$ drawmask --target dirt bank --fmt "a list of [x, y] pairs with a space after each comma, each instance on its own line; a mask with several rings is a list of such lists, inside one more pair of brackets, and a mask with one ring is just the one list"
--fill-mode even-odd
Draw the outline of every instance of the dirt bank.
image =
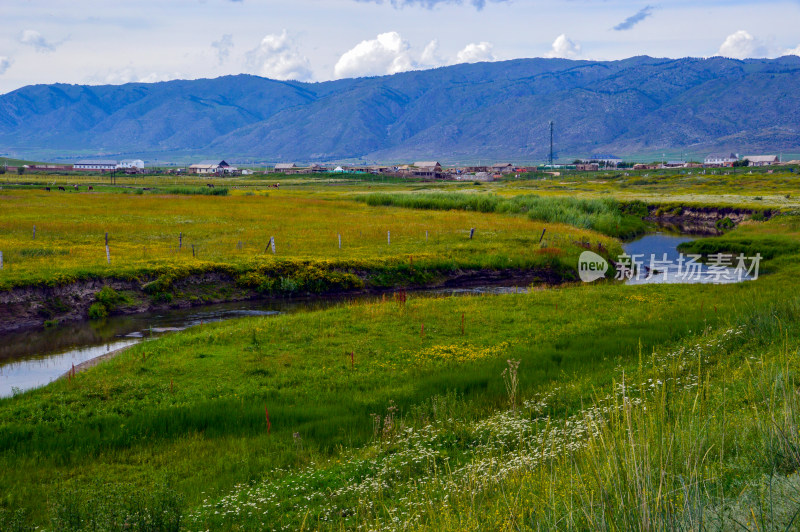
[[[727, 223], [729, 229], [743, 221], [753, 218], [756, 214], [764, 219], [768, 219], [775, 214], [773, 210], [753, 211], [755, 210], [730, 207], [706, 207], [675, 205], [648, 205], [649, 215], [644, 219], [660, 226], [670, 228], [682, 233], [704, 235], [720, 235]], [[724, 222], [727, 218], [731, 223]]]
[[564, 273], [547, 270], [457, 270], [437, 274], [434, 281], [422, 284], [399, 283], [395, 286], [375, 286], [368, 271], [357, 274], [363, 280], [363, 288], [342, 290], [338, 288], [324, 289], [313, 292], [299, 291], [288, 293], [273, 293], [243, 286], [232, 276], [221, 273], [207, 273], [192, 275], [173, 282], [167, 292], [152, 293], [148, 288], [152, 280], [136, 281], [112, 279], [79, 281], [62, 286], [22, 287], [0, 292], [0, 334], [16, 331], [39, 328], [47, 325], [89, 319], [89, 308], [97, 301], [97, 294], [105, 287], [110, 287], [125, 299], [107, 310], [112, 315], [126, 315], [170, 309], [186, 308], [211, 304], [268, 298], [293, 299], [340, 297], [350, 295], [375, 294], [403, 289], [472, 287], [486, 285], [503, 286], [501, 285], [559, 284], [565, 281]]

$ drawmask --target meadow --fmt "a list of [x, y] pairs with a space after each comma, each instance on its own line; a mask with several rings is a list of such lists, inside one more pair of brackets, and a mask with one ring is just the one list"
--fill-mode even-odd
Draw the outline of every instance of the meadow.
[[[800, 302], [790, 289], [798, 274], [800, 216], [785, 213], [768, 221], [748, 221], [721, 237], [697, 240], [691, 251], [763, 251], [766, 259], [760, 280], [734, 285], [623, 285], [612, 282], [554, 288], [533, 287], [526, 293], [487, 296], [437, 297], [396, 292], [375, 300], [347, 302], [325, 310], [209, 324], [140, 344], [87, 371], [0, 402], [0, 528], [64, 530], [542, 530], [791, 530], [800, 514], [800, 433], [797, 374]], [[4, 244], [26, 241], [34, 217], [54, 212], [43, 234], [43, 247], [70, 250], [68, 257], [94, 253], [95, 237], [82, 241], [73, 234], [109, 234], [127, 262], [146, 269], [161, 260], [190, 261], [185, 251], [160, 259], [159, 254], [174, 247], [175, 228], [184, 227], [185, 242], [202, 242], [209, 263], [235, 263], [238, 241], [248, 242], [240, 254], [260, 254], [266, 234], [296, 260], [321, 261], [340, 253], [346, 261], [437, 260], [494, 268], [508, 261], [534, 264], [542, 249], [560, 249], [559, 260], [574, 261], [585, 240], [618, 250], [619, 241], [587, 228], [530, 219], [524, 210], [495, 209], [527, 183], [492, 184], [495, 195], [475, 191], [490, 208], [465, 210], [459, 202], [446, 210], [395, 206], [399, 192], [429, 193], [418, 186], [385, 185], [392, 204], [374, 200], [375, 189], [348, 183], [306, 191], [303, 185], [249, 195], [232, 187], [228, 196], [102, 192], [51, 196], [39, 191], [4, 189], [1, 193], [19, 206], [0, 215]], [[52, 278], [85, 266], [46, 266], [42, 257], [24, 257], [17, 279]], [[126, 270], [101, 258], [89, 270], [117, 276]], [[435, 193], [468, 192], [436, 184]], [[347, 235], [339, 252], [336, 234]], [[536, 196], [552, 195], [545, 184]], [[537, 242], [545, 228], [546, 248]], [[149, 255], [136, 255], [148, 243]], [[576, 205], [559, 199], [551, 205]]]
[[[0, 288], [45, 284], [62, 284], [85, 278], [133, 278], [164, 275], [179, 276], [209, 270], [231, 271], [238, 275], [285, 263], [296, 265], [301, 262], [351, 271], [421, 270], [541, 269], [573, 270], [583, 243], [608, 249], [620, 249], [613, 239], [561, 223], [546, 224], [516, 216], [457, 211], [424, 212], [387, 207], [377, 208], [351, 201], [342, 192], [319, 197], [296, 191], [263, 191], [225, 196], [171, 193], [171, 186], [162, 194], [129, 194], [110, 192], [87, 192], [49, 193], [42, 190], [2, 190], [3, 211], [0, 215], [0, 247], [4, 260]], [[110, 262], [105, 254], [105, 235], [108, 234]]]

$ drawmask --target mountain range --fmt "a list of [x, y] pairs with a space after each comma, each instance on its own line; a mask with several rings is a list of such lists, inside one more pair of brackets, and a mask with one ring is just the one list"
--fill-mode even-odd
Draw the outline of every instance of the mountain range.
[[433, 159], [448, 162], [506, 159], [514, 161], [545, 160], [549, 151], [549, 121], [554, 120], [555, 153], [563, 159], [601, 152], [629, 156], [668, 153], [721, 151], [752, 152], [800, 151], [800, 57], [790, 56], [774, 59], [733, 60], [720, 57], [672, 59], [640, 57], [608, 62], [555, 59], [530, 59], [458, 65], [386, 76], [308, 83], [275, 80], [249, 75], [226, 76], [221, 78], [98, 86], [57, 84], [28, 86], [0, 96], [0, 153], [65, 159], [98, 155], [119, 157], [140, 156], [162, 160], [185, 160], [201, 156], [240, 160], [299, 162], [356, 160], [389, 162]]

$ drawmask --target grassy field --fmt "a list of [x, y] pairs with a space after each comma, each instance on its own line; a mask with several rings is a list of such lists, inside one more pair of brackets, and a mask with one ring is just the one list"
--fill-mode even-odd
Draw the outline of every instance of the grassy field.
[[[24, 530], [36, 525], [51, 530], [409, 530], [588, 530], [792, 530], [800, 513], [800, 426], [797, 376], [800, 323], [800, 302], [790, 288], [800, 272], [799, 216], [782, 215], [765, 222], [747, 222], [724, 236], [691, 244], [691, 250], [761, 252], [767, 259], [760, 280], [736, 285], [576, 285], [497, 296], [428, 297], [400, 294], [375, 301], [344, 303], [327, 310], [213, 323], [144, 343], [82, 374], [0, 402], [0, 528]], [[208, 263], [244, 264], [263, 252], [264, 235], [276, 236], [279, 252], [298, 260], [389, 261], [426, 260], [498, 267], [505, 261], [531, 261], [531, 250], [559, 249], [558, 260], [574, 261], [585, 239], [618, 250], [619, 243], [592, 230], [530, 220], [525, 211], [412, 209], [353, 199], [376, 190], [339, 184], [307, 192], [300, 186], [249, 195], [235, 189], [227, 196], [97, 193], [56, 195], [13, 189], [0, 192], [15, 207], [0, 214], [0, 245], [31, 246], [33, 218], [49, 213], [35, 244], [45, 249], [69, 249], [62, 257], [89, 257], [103, 241], [90, 235], [111, 233], [112, 257], [124, 257], [125, 267], [104, 265], [103, 255], [87, 268], [103, 273], [155, 267], [162, 261], [192, 261], [185, 251], [167, 255], [182, 227], [186, 243], [197, 242]], [[29, 257], [4, 272], [25, 280], [80, 272], [85, 266], [49, 265], [46, 257]], [[519, 183], [491, 185], [497, 196], [517, 196], [524, 187]], [[384, 194], [421, 190], [387, 185]], [[545, 226], [548, 243], [544, 249], [537, 242]]]
[[[473, 269], [534, 268], [556, 262], [564, 269], [574, 270], [581, 243], [602, 244], [605, 249], [619, 249], [612, 239], [578, 228], [559, 223], [546, 224], [519, 216], [458, 211], [426, 212], [385, 207], [378, 208], [350, 201], [341, 194], [312, 198], [295, 191], [256, 192], [251, 195], [213, 196], [177, 194], [118, 194], [110, 192], [58, 193], [24, 190], [2, 190], [3, 211], [0, 215], [0, 248], [5, 262], [0, 277], [0, 288], [42, 283], [59, 283], [87, 277], [136, 276], [166, 272], [221, 267], [239, 272], [256, 270], [283, 261], [307, 261], [332, 264], [351, 269], [392, 268]], [[105, 254], [105, 233], [109, 233], [110, 265]], [[273, 237], [276, 249], [274, 255], [269, 244]]]

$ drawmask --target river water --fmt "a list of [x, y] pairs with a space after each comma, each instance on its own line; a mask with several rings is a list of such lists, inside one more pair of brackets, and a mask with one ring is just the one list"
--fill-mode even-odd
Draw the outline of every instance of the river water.
[[[0, 336], [0, 397], [45, 385], [68, 372], [72, 367], [115, 350], [155, 337], [205, 323], [247, 316], [266, 316], [292, 312], [317, 310], [341, 303], [343, 299], [352, 300], [352, 296], [347, 298], [294, 300], [258, 300], [205, 306], [201, 307], [135, 315], [111, 317], [102, 321], [72, 322], [55, 327], [9, 334]], [[643, 255], [643, 265], [649, 266], [650, 256], [654, 255], [660, 261], [665, 253], [669, 261], [679, 260], [678, 245], [692, 239], [688, 237], [657, 233], [648, 235], [623, 245], [627, 255]], [[493, 294], [526, 291], [525, 286], [505, 286], [489, 286], [468, 288], [423, 290], [415, 293], [445, 297], [469, 294]], [[679, 280], [671, 270], [651, 274], [645, 267], [639, 277], [626, 281], [631, 284], [674, 282], [710, 282], [689, 279]], [[374, 295], [355, 296], [359, 299], [376, 298]]]

